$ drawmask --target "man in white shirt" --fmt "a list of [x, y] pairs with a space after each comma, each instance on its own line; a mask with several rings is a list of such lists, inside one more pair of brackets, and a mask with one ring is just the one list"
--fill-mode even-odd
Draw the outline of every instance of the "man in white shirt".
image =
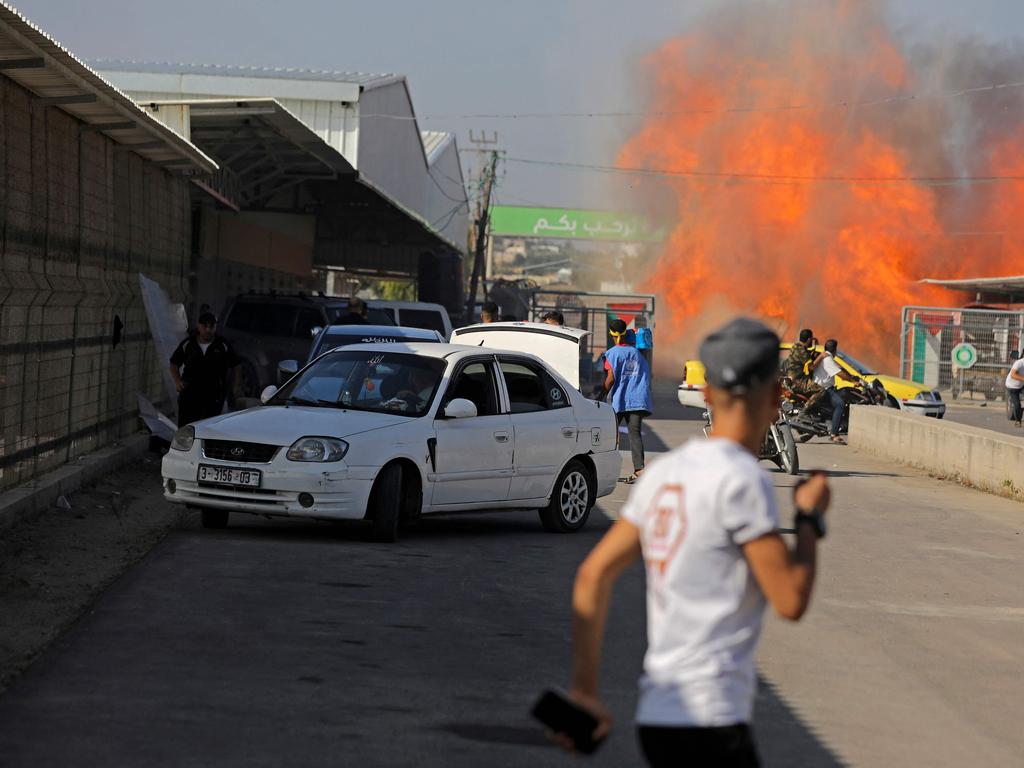
[[598, 675], [602, 637], [613, 583], [627, 566], [642, 556], [647, 568], [648, 645], [637, 714], [641, 747], [651, 766], [757, 766], [758, 758], [750, 727], [756, 680], [754, 657], [766, 601], [787, 619], [798, 620], [808, 606], [815, 573], [817, 540], [824, 535], [824, 512], [831, 496], [824, 473], [815, 473], [795, 490], [797, 542], [790, 550], [777, 531], [778, 515], [771, 484], [756, 459], [764, 433], [777, 416], [781, 391], [778, 375], [779, 338], [763, 324], [741, 317], [712, 334], [701, 344], [700, 357], [706, 368], [706, 397], [716, 414], [710, 439], [696, 438], [661, 458], [641, 476], [619, 519], [579, 567], [573, 593], [573, 681], [569, 695], [599, 718], [596, 738], [610, 730], [610, 717], [598, 698]]
[[1021, 391], [1024, 387], [1024, 351], [1022, 351], [1016, 361], [1012, 364], [1005, 381], [1007, 395], [1011, 408], [1011, 418], [1017, 427], [1021, 426], [1022, 413], [1021, 398]]
[[825, 343], [823, 352], [816, 361], [812, 374], [813, 381], [824, 389], [829, 399], [832, 411], [831, 421], [830, 438], [833, 442], [844, 443], [840, 434], [840, 428], [847, 405], [835, 387], [835, 377], [838, 376], [842, 379], [851, 382], [857, 382], [859, 379], [846, 371], [837, 363], [834, 357], [837, 351], [838, 343], [835, 339], [828, 339]]

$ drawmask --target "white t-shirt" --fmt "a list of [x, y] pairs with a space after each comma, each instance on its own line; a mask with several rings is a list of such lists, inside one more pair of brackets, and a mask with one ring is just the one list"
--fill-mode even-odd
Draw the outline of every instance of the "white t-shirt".
[[212, 343], [213, 342], [208, 342], [204, 343], [202, 342], [198, 342], [198, 346], [199, 345], [204, 356]]
[[835, 377], [842, 369], [829, 352], [824, 352], [819, 356], [812, 373], [813, 382], [826, 389], [834, 386]]
[[1021, 358], [1013, 363], [1005, 381], [1005, 387], [1009, 389], [1020, 389], [1024, 388], [1024, 382], [1013, 378], [1010, 373], [1016, 372], [1019, 375], [1024, 375], [1024, 358]]
[[637, 724], [669, 726], [715, 726], [750, 723], [756, 683], [755, 657], [766, 601], [744, 557], [741, 546], [778, 528], [778, 513], [769, 478], [751, 454], [735, 442], [720, 438], [697, 438], [670, 452], [643, 472], [621, 514], [639, 528], [647, 574], [647, 625], [648, 641], [637, 714]]

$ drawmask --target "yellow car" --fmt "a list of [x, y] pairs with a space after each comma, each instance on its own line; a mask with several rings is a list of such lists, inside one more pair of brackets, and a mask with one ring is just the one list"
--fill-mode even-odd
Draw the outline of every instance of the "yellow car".
[[[898, 408], [906, 412], [939, 418], [944, 416], [946, 408], [939, 392], [915, 382], [889, 375], [876, 373], [844, 351], [838, 350], [835, 357], [840, 366], [849, 373], [870, 382], [878, 380], [887, 392], [890, 406]], [[678, 401], [684, 406], [704, 408], [705, 368], [699, 360], [687, 360], [684, 367], [684, 378], [678, 389]], [[785, 343], [780, 346], [780, 354], [783, 360], [793, 344]], [[836, 378], [836, 388], [851, 386], [849, 382]], [[817, 353], [823, 352], [823, 347], [819, 345], [814, 348]]]

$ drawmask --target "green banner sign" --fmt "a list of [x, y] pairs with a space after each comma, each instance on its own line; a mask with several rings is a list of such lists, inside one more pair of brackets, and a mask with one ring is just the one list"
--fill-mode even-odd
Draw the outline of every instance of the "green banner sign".
[[632, 242], [657, 242], [663, 240], [666, 233], [664, 229], [656, 227], [649, 219], [641, 215], [608, 211], [567, 209], [559, 208], [538, 208], [500, 205], [491, 207], [490, 233], [494, 236], [557, 239], [575, 239]]

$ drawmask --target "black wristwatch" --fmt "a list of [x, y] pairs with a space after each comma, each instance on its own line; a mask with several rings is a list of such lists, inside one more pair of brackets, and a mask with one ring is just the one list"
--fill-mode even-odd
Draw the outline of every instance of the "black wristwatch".
[[823, 512], [815, 508], [808, 512], [797, 508], [795, 513], [794, 522], [794, 528], [798, 529], [801, 523], [806, 523], [812, 526], [818, 539], [823, 539], [826, 535], [826, 526]]

